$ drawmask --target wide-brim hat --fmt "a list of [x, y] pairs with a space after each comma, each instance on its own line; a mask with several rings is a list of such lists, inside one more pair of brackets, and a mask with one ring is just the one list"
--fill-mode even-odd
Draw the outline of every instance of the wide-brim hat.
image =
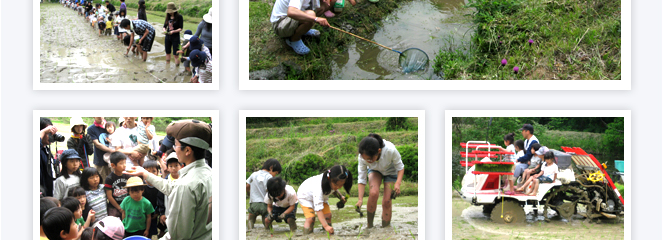
[[96, 234], [104, 234], [114, 240], [123, 240], [125, 232], [123, 223], [119, 218], [112, 216], [107, 216], [95, 224], [94, 227], [99, 229], [102, 232]]
[[70, 129], [73, 134], [74, 131], [73, 129], [75, 126], [82, 125], [84, 126], [84, 131], [88, 126], [83, 120], [81, 117], [74, 117], [70, 118]]
[[167, 8], [165, 12], [169, 14], [175, 12], [179, 11], [178, 10], [177, 7], [176, 7], [174, 2], [170, 2], [167, 4]]
[[126, 188], [141, 186], [145, 186], [147, 184], [144, 184], [143, 180], [139, 177], [130, 177], [127, 181], [125, 187]]
[[208, 12], [208, 13], [203, 16], [203, 20], [208, 23], [213, 23], [213, 14], [212, 14], [213, 12], [211, 7]]
[[197, 120], [190, 119], [186, 120], [182, 120], [174, 122], [168, 125], [166, 131], [167, 135], [171, 136], [175, 139], [183, 143], [206, 150], [210, 148], [212, 143], [212, 130], [210, 126], [206, 123]]

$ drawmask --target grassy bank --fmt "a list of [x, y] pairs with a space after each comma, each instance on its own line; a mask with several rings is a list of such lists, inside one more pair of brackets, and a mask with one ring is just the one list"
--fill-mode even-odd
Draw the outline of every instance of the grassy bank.
[[[212, 0], [148, 0], [145, 4], [147, 12], [158, 12], [163, 13], [167, 8], [167, 4], [171, 2], [175, 3], [179, 13], [186, 17], [197, 18], [202, 20], [203, 15], [207, 14], [209, 9], [212, 7]], [[139, 0], [125, 0], [126, 7], [133, 9], [138, 9], [138, 4]], [[118, 10], [121, 3], [119, 0], [111, 0], [111, 4], [113, 4]], [[101, 0], [94, 0], [93, 3], [101, 3]], [[165, 18], [165, 13], [162, 17]]]
[[[311, 49], [310, 53], [304, 56], [297, 55], [290, 47], [286, 45], [284, 40], [280, 39], [272, 32], [270, 20], [274, 0], [259, 0], [249, 2], [250, 12], [249, 35], [250, 47], [249, 51], [250, 57], [249, 71], [271, 69], [285, 62], [292, 67], [285, 77], [289, 79], [328, 79], [331, 74], [330, 62], [333, 61], [333, 55], [347, 50], [346, 45], [350, 41], [355, 41], [353, 37], [347, 35], [331, 29], [324, 29], [318, 25], [313, 27], [322, 31], [319, 39], [304, 38], [304, 43]], [[382, 19], [391, 12], [398, 8], [400, 3], [407, 2], [412, 0], [382, 0], [376, 4], [365, 1], [359, 1], [356, 6], [351, 6], [348, 2], [343, 12], [328, 20], [331, 25], [344, 29], [361, 36], [366, 36], [375, 31], [381, 24]]]
[[[455, 50], [441, 49], [434, 62], [433, 68], [446, 79], [546, 79], [550, 80], [581, 79], [593, 79], [600, 80], [621, 79], [621, 9], [619, 0], [594, 1], [572, 0], [541, 1], [535, 0], [505, 0], [501, 1], [479, 0], [469, 0], [468, 7], [475, 9], [471, 19], [477, 27], [470, 46], [463, 46]], [[514, 67], [519, 67], [519, 72], [514, 74]], [[502, 59], [506, 59], [506, 64], [502, 67]]]
[[[356, 185], [358, 172], [357, 149], [359, 141], [370, 133], [378, 133], [385, 139], [396, 145], [406, 169], [401, 189], [404, 195], [418, 195], [418, 173], [418, 130], [416, 118], [399, 118], [400, 122], [406, 122], [408, 127], [391, 130], [386, 129], [393, 129], [394, 118], [383, 119], [377, 118], [299, 118], [290, 120], [288, 126], [278, 127], [248, 128], [246, 132], [246, 177], [261, 168], [265, 160], [272, 158], [278, 159], [283, 169], [280, 175], [292, 185], [298, 185], [307, 178], [313, 176], [334, 165], [345, 165], [349, 170], [355, 183], [350, 194], [356, 197], [357, 191]], [[280, 119], [262, 119], [246, 119], [255, 124], [269, 125], [268, 122], [276, 122]]]

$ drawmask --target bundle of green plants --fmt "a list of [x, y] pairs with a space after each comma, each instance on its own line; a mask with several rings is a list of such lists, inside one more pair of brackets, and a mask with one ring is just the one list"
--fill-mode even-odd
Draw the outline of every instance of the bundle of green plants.
[[486, 163], [482, 163], [480, 164], [475, 164], [475, 171], [484, 172], [510, 172], [513, 165], [509, 164], [504, 164]]

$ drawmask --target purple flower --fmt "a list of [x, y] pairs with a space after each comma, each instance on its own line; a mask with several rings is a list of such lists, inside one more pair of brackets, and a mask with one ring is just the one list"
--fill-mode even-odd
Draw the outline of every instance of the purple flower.
[[519, 67], [515, 66], [513, 69], [513, 70], [516, 75], [519, 71]]
[[504, 66], [507, 64], [507, 60], [506, 59], [502, 59], [501, 63], [503, 67]]
[[498, 34], [498, 39], [501, 38], [500, 34], [499, 36]]
[[532, 39], [528, 39], [530, 40], [528, 41], [530, 45], [531, 46], [534, 41]]
[[499, 44], [502, 44], [502, 41], [499, 41]]

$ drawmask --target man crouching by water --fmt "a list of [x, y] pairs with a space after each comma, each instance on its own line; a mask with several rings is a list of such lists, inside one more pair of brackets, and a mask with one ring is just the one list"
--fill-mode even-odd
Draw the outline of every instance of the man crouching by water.
[[317, 23], [325, 27], [330, 27], [327, 19], [317, 16], [329, 10], [336, 0], [276, 0], [270, 19], [274, 31], [280, 38], [286, 38], [286, 43], [298, 54], [303, 55], [307, 54], [311, 51], [302, 41], [302, 36], [320, 37], [320, 31], [311, 28]]

